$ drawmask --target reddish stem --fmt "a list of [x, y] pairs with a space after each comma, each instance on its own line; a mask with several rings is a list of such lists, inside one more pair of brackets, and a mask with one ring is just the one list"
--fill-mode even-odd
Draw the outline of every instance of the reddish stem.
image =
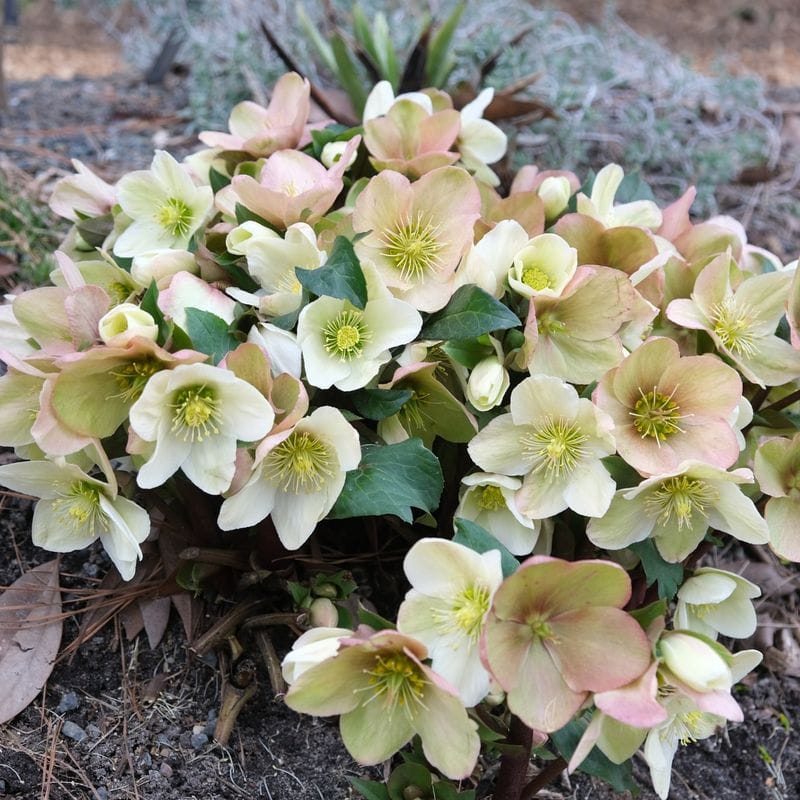
[[517, 755], [506, 754], [502, 756], [497, 782], [493, 795], [494, 800], [520, 800], [521, 794], [526, 783], [533, 737], [532, 730], [525, 725], [517, 716], [511, 715], [509, 738], [509, 743], [521, 746], [521, 752]]

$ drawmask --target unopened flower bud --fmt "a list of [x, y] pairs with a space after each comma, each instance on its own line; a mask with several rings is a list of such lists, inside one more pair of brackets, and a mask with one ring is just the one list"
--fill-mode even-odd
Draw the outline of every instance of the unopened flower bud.
[[328, 582], [323, 582], [314, 586], [314, 594], [322, 598], [336, 599], [339, 595], [339, 589], [335, 584]]
[[[330, 169], [334, 164], [339, 162], [343, 155], [348, 145], [348, 141], [336, 141], [327, 143], [323, 148], [320, 157], [323, 164]], [[354, 150], [351, 154], [345, 168], [345, 170], [352, 166], [357, 156], [357, 150]]]
[[711, 645], [698, 636], [679, 631], [668, 633], [661, 638], [659, 645], [664, 664], [677, 678], [698, 692], [710, 692], [718, 690], [729, 690], [733, 682], [731, 671], [727, 662]]
[[491, 356], [479, 362], [472, 371], [468, 380], [467, 395], [469, 401], [477, 409], [481, 411], [488, 411], [501, 403], [510, 384], [509, 375], [500, 358], [496, 356]]
[[147, 287], [154, 281], [158, 284], [164, 279], [183, 271], [198, 275], [199, 269], [194, 254], [184, 250], [162, 249], [140, 254], [134, 257], [131, 266], [131, 276], [140, 286]]
[[338, 621], [338, 610], [331, 600], [327, 598], [317, 597], [311, 604], [308, 614], [310, 623], [314, 627], [333, 627], [337, 625]]
[[412, 784], [405, 787], [402, 792], [404, 800], [420, 800], [426, 796], [425, 791], [420, 787]]
[[99, 333], [104, 343], [111, 346], [125, 347], [135, 336], [156, 341], [158, 334], [158, 327], [151, 315], [134, 304], [130, 303], [123, 303], [113, 308], [102, 317], [98, 323]]
[[544, 179], [538, 188], [537, 192], [543, 204], [546, 218], [548, 221], [555, 218], [567, 207], [572, 191], [569, 181], [565, 176], [552, 176]]

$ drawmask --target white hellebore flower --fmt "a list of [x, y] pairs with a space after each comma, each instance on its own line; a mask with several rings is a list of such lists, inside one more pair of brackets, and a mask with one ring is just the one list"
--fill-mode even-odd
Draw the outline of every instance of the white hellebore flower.
[[375, 85], [368, 96], [364, 107], [362, 123], [366, 123], [370, 120], [387, 114], [396, 101], [410, 100], [416, 103], [426, 110], [430, 114], [434, 113], [431, 97], [421, 92], [415, 92], [403, 93], [395, 97], [390, 81], [382, 80]]
[[196, 186], [191, 177], [171, 155], [159, 149], [154, 156], [150, 170], [141, 170], [130, 173], [121, 178], [117, 187], [118, 201], [124, 213], [133, 220], [114, 243], [114, 254], [121, 257], [133, 257], [143, 253], [161, 249], [186, 249], [193, 235], [201, 226], [213, 207], [214, 193], [210, 186]]
[[501, 344], [492, 337], [488, 337], [495, 351], [494, 355], [483, 359], [475, 365], [470, 373], [467, 384], [467, 398], [474, 408], [480, 411], [488, 411], [501, 404], [510, 385], [510, 376], [504, 365], [504, 355]]
[[608, 228], [623, 226], [639, 226], [655, 230], [662, 225], [662, 214], [655, 202], [647, 200], [639, 200], [614, 206], [614, 198], [623, 180], [624, 172], [618, 164], [609, 164], [602, 168], [598, 173], [593, 184], [590, 199], [580, 192], [577, 197], [577, 211], [599, 221]]
[[692, 689], [698, 692], [728, 691], [734, 682], [729, 659], [722, 656], [723, 649], [719, 645], [691, 632], [678, 630], [665, 632], [658, 642], [657, 649], [667, 669], [676, 677]]
[[139, 398], [130, 409], [130, 426], [142, 440], [155, 443], [155, 450], [138, 472], [137, 481], [142, 488], [153, 488], [162, 484], [179, 469], [199, 488], [209, 494], [220, 494], [229, 487], [234, 476], [237, 441], [254, 442], [263, 438], [273, 427], [274, 413], [269, 403], [258, 390], [228, 370], [205, 364], [192, 364], [158, 372], [149, 379]]
[[294, 643], [290, 651], [282, 661], [282, 674], [287, 684], [291, 685], [307, 670], [323, 661], [336, 655], [342, 639], [353, 637], [355, 633], [350, 629], [334, 627], [317, 627], [303, 633]]
[[697, 632], [715, 640], [719, 634], [736, 638], [747, 638], [756, 631], [757, 619], [752, 599], [760, 596], [761, 591], [758, 586], [737, 574], [709, 567], [703, 567], [695, 571], [693, 575], [684, 582], [678, 592], [674, 623], [676, 627]]
[[156, 341], [158, 336], [158, 327], [151, 315], [133, 303], [123, 303], [114, 307], [99, 320], [98, 326], [100, 337], [107, 346], [124, 347], [135, 337], [145, 338], [151, 341]]
[[557, 378], [537, 374], [522, 381], [511, 393], [510, 413], [495, 417], [469, 442], [468, 451], [473, 461], [484, 470], [511, 476], [525, 476], [517, 497], [517, 509], [527, 517], [544, 519], [569, 508], [584, 516], [599, 517], [606, 513], [614, 493], [615, 484], [600, 459], [615, 452], [612, 419], [587, 399], [579, 398], [576, 389]]
[[491, 550], [481, 555], [461, 544], [438, 538], [424, 538], [414, 544], [405, 558], [403, 567], [412, 587], [399, 609], [397, 627], [400, 632], [416, 638], [427, 646], [432, 663], [432, 669], [458, 689], [459, 696], [466, 707], [476, 706], [489, 692], [491, 679], [480, 659], [479, 642], [484, 620], [490, 608], [493, 596], [503, 580], [499, 550]]
[[549, 543], [552, 524], [547, 521], [534, 520], [522, 515], [516, 507], [516, 492], [522, 485], [520, 478], [478, 472], [462, 477], [462, 483], [466, 488], [462, 495], [454, 517], [472, 521], [481, 526], [490, 533], [514, 555], [527, 555], [531, 553], [541, 537], [545, 540], [543, 544], [548, 546], [539, 552], [549, 553]]
[[498, 161], [505, 155], [507, 147], [507, 136], [499, 127], [481, 116], [493, 100], [494, 88], [484, 88], [476, 98], [461, 109], [461, 129], [457, 139], [457, 144], [463, 164], [480, 180], [494, 186], [499, 185], [499, 178], [486, 166]]
[[104, 548], [124, 580], [130, 580], [134, 574], [137, 560], [142, 558], [140, 545], [148, 536], [150, 529], [150, 519], [146, 510], [117, 493], [117, 487], [92, 478], [77, 466], [58, 458], [55, 462], [43, 461], [20, 462], [0, 466], [0, 484], [9, 489], [41, 498], [35, 506], [32, 525], [32, 540], [35, 545], [53, 552], [63, 553], [85, 548], [99, 538]]
[[326, 389], [333, 385], [343, 391], [351, 391], [365, 386], [391, 358], [390, 348], [406, 344], [415, 338], [422, 326], [421, 314], [410, 304], [395, 298], [383, 283], [376, 269], [366, 262], [362, 267], [366, 279], [368, 299], [362, 311], [348, 301], [331, 297], [322, 297], [306, 306], [300, 313], [297, 328], [298, 342], [302, 350], [307, 380], [313, 386]]
[[310, 415], [300, 420], [293, 429], [276, 434], [265, 441], [257, 452], [254, 471], [244, 486], [223, 502], [217, 523], [223, 531], [253, 526], [270, 515], [281, 542], [288, 550], [296, 550], [310, 537], [319, 521], [326, 516], [336, 501], [344, 485], [345, 473], [358, 467], [361, 456], [357, 431], [346, 420], [338, 409], [326, 406], [317, 409]]
[[515, 256], [508, 274], [508, 281], [511, 288], [519, 294], [526, 297], [533, 297], [539, 295], [549, 297], [559, 297], [576, 272], [578, 264], [578, 252], [558, 235], [545, 233], [532, 238]]

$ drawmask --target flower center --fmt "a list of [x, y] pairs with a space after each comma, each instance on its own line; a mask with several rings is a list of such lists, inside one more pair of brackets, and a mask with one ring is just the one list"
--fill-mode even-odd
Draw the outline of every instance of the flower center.
[[320, 490], [327, 481], [334, 476], [337, 465], [335, 457], [328, 445], [312, 434], [306, 432], [294, 431], [290, 436], [271, 451], [266, 462], [267, 476], [278, 483], [285, 492], [297, 493]]
[[536, 616], [529, 620], [528, 621], [528, 626], [533, 636], [541, 640], [549, 640], [554, 638], [551, 626], [548, 623], [545, 618]]
[[147, 382], [151, 376], [163, 368], [163, 364], [155, 359], [146, 359], [139, 361], [133, 361], [121, 366], [116, 370], [111, 372], [120, 390], [119, 394], [113, 395], [109, 398], [120, 398], [125, 402], [132, 403], [139, 398]]
[[554, 313], [550, 312], [543, 312], [537, 319], [537, 327], [538, 333], [542, 336], [564, 333], [566, 330], [566, 324], [557, 319]]
[[753, 356], [757, 351], [754, 335], [750, 329], [752, 322], [752, 317], [749, 307], [743, 304], [737, 304], [733, 297], [728, 297], [723, 302], [712, 306], [711, 312], [714, 323], [713, 330], [724, 347], [732, 352], [740, 355]]
[[639, 388], [641, 396], [629, 413], [634, 418], [633, 425], [643, 438], [650, 437], [655, 438], [658, 445], [677, 432], [684, 432], [679, 426], [678, 422], [685, 417], [680, 414], [680, 409], [677, 403], [672, 399], [677, 388], [668, 396], [661, 393], [654, 387], [652, 392], [645, 393]]
[[648, 514], [657, 516], [660, 524], [665, 525], [671, 522], [676, 522], [679, 529], [691, 525], [695, 512], [707, 518], [707, 507], [719, 499], [719, 494], [714, 488], [703, 481], [690, 478], [684, 475], [670, 478], [664, 481], [659, 488], [648, 496], [645, 501], [645, 509]]
[[89, 481], [78, 481], [70, 486], [67, 494], [54, 501], [54, 507], [64, 525], [74, 531], [84, 528], [108, 530], [108, 521], [106, 515], [100, 507], [100, 488]]
[[172, 432], [185, 441], [201, 442], [210, 435], [216, 435], [220, 432], [217, 426], [221, 418], [218, 406], [219, 402], [212, 388], [205, 386], [191, 386], [182, 389], [175, 394], [173, 403]]
[[522, 273], [522, 282], [535, 291], [539, 291], [553, 287], [553, 282], [551, 276], [543, 269], [539, 266], [534, 265], [524, 267]]
[[371, 692], [371, 697], [365, 702], [370, 702], [377, 698], [384, 698], [385, 708], [390, 719], [399, 706], [412, 720], [420, 707], [425, 708], [423, 701], [424, 689], [428, 682], [418, 665], [401, 652], [387, 656], [377, 655], [372, 669], [364, 670], [369, 677], [369, 686], [364, 689]]
[[696, 710], [677, 714], [659, 733], [659, 738], [665, 742], [677, 740], [683, 745], [687, 745], [710, 736], [717, 727], [717, 723], [712, 715]]
[[521, 438], [524, 455], [535, 464], [533, 473], [545, 471], [548, 477], [559, 477], [563, 474], [572, 472], [578, 462], [587, 452], [583, 445], [589, 438], [577, 426], [562, 419], [556, 420], [549, 419], [540, 427], [534, 428], [523, 434]]
[[193, 214], [192, 210], [186, 202], [178, 198], [170, 197], [159, 207], [156, 213], [156, 219], [159, 225], [164, 228], [175, 237], [183, 237], [187, 235], [190, 229], [193, 219]]
[[421, 429], [427, 428], [428, 424], [433, 422], [433, 418], [428, 412], [428, 407], [436, 404], [428, 393], [414, 391], [412, 396], [402, 407], [398, 413], [404, 428]]
[[383, 254], [399, 272], [403, 281], [419, 281], [427, 271], [436, 269], [439, 264], [439, 252], [442, 246], [437, 237], [437, 227], [430, 222], [423, 221], [421, 214], [417, 214], [416, 218], [398, 226], [395, 230], [384, 234], [384, 245]]
[[113, 282], [105, 288], [114, 303], [119, 304], [125, 302], [132, 292], [131, 288], [120, 281], [116, 282]]
[[480, 493], [478, 503], [481, 509], [492, 511], [505, 508], [506, 503], [500, 487], [492, 485], [489, 485], [484, 487]]
[[343, 361], [349, 361], [361, 355], [364, 347], [371, 339], [371, 334], [364, 323], [362, 313], [354, 310], [348, 310], [340, 313], [326, 324], [323, 333], [324, 345], [327, 352]]
[[458, 633], [466, 636], [472, 644], [476, 643], [480, 635], [483, 620], [490, 607], [490, 593], [488, 588], [482, 585], [471, 585], [460, 591], [451, 598], [449, 607], [445, 609], [434, 609], [432, 613], [437, 625], [438, 630], [443, 634]]

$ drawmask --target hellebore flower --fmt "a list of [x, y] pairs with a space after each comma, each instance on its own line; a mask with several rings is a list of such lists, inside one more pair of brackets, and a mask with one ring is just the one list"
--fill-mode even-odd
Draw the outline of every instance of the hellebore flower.
[[597, 546], [612, 550], [624, 548], [631, 544], [652, 537], [659, 552], [666, 561], [676, 563], [687, 557], [700, 543], [709, 527], [728, 533], [745, 542], [763, 544], [769, 540], [768, 527], [751, 500], [740, 491], [737, 484], [753, 482], [752, 473], [746, 469], [737, 469], [729, 472], [700, 461], [685, 461], [674, 471], [643, 480], [637, 487], [617, 491], [605, 515], [601, 518], [589, 520], [586, 536]]
[[366, 234], [353, 245], [359, 260], [374, 263], [386, 285], [395, 296], [408, 302], [421, 311], [436, 311], [446, 305], [455, 287], [454, 272], [463, 254], [473, 241], [473, 227], [480, 214], [480, 197], [476, 184], [465, 171], [451, 167], [444, 167], [428, 173], [413, 183], [397, 172], [385, 171], [372, 178], [357, 199], [353, 216], [353, 231]]
[[618, 164], [608, 164], [600, 170], [594, 180], [590, 198], [580, 192], [577, 197], [577, 212], [597, 219], [608, 228], [623, 226], [639, 226], [656, 230], [662, 225], [662, 212], [653, 201], [641, 200], [615, 206], [613, 201], [624, 177], [623, 169]]
[[35, 507], [32, 525], [32, 540], [35, 545], [54, 552], [63, 553], [85, 548], [99, 538], [104, 548], [124, 580], [130, 580], [134, 574], [137, 560], [142, 558], [140, 545], [150, 533], [150, 519], [146, 510], [118, 494], [116, 484], [108, 484], [89, 476], [77, 466], [59, 459], [54, 462], [44, 461], [19, 462], [0, 466], [0, 483], [13, 491], [23, 492], [41, 498]]
[[499, 185], [499, 179], [487, 165], [497, 162], [504, 156], [507, 148], [507, 136], [500, 128], [488, 120], [483, 118], [483, 114], [494, 98], [494, 89], [490, 87], [481, 91], [476, 98], [462, 108], [460, 112], [461, 127], [456, 143], [464, 165], [477, 179], [494, 186]]
[[688, 459], [702, 460], [723, 469], [734, 463], [740, 454], [737, 437], [731, 423], [742, 395], [741, 379], [735, 370], [713, 355], [681, 357], [677, 343], [668, 338], [653, 338], [641, 345], [616, 368], [602, 377], [593, 395], [594, 402], [613, 418], [618, 453], [632, 466], [644, 475], [655, 475], [674, 470], [678, 464]]
[[420, 737], [425, 758], [437, 769], [451, 779], [465, 778], [471, 773], [478, 756], [480, 745], [476, 724], [470, 719], [454, 688], [422, 662], [429, 656], [425, 646], [412, 638], [393, 631], [381, 631], [364, 640], [354, 638], [343, 640], [336, 655], [303, 672], [292, 685], [285, 698], [286, 704], [295, 711], [320, 716], [340, 715], [340, 731], [344, 744], [356, 761], [364, 765], [378, 764], [393, 755], [416, 735]]
[[785, 312], [793, 276], [790, 271], [773, 272], [744, 278], [736, 290], [731, 287], [732, 258], [728, 251], [720, 255], [705, 266], [698, 276], [690, 299], [674, 299], [666, 309], [666, 316], [675, 324], [692, 329], [705, 330], [711, 337], [719, 351], [731, 359], [747, 379], [763, 387], [780, 385], [800, 376], [800, 353], [774, 333]]
[[165, 151], [158, 150], [155, 155], [150, 170], [142, 170], [129, 173], [118, 182], [118, 201], [124, 213], [133, 220], [117, 239], [113, 247], [115, 255], [122, 257], [131, 257], [158, 249], [186, 249], [193, 235], [203, 223], [213, 208], [213, 190], [208, 186], [197, 186], [174, 158]]
[[136, 337], [147, 339], [155, 342], [158, 336], [158, 327], [152, 316], [137, 305], [132, 303], [123, 303], [114, 307], [99, 320], [98, 326], [100, 337], [106, 345], [113, 346], [125, 347]]
[[304, 672], [329, 658], [335, 656], [342, 640], [352, 638], [355, 634], [351, 629], [332, 627], [315, 627], [305, 632], [293, 643], [292, 648], [282, 661], [282, 674], [288, 685], [294, 684]]
[[526, 516], [541, 519], [555, 515], [568, 507], [585, 516], [603, 516], [614, 494], [615, 484], [600, 460], [615, 450], [611, 419], [587, 399], [579, 398], [576, 389], [558, 379], [547, 376], [533, 376], [521, 382], [511, 393], [510, 413], [494, 418], [473, 438], [468, 447], [471, 459], [484, 470], [511, 476], [525, 476], [517, 498], [517, 509]]
[[559, 297], [576, 272], [578, 260], [577, 249], [569, 246], [565, 240], [555, 234], [545, 233], [531, 239], [515, 256], [508, 277], [510, 287], [519, 294], [526, 297], [542, 296]]
[[484, 621], [489, 610], [493, 594], [502, 581], [499, 551], [495, 549], [481, 555], [461, 544], [439, 538], [424, 538], [415, 543], [405, 557], [403, 568], [412, 587], [398, 610], [397, 628], [400, 632], [414, 637], [428, 648], [432, 669], [457, 688], [465, 707], [474, 707], [489, 693], [490, 676], [481, 662], [478, 645]]
[[131, 429], [143, 440], [155, 443], [155, 450], [139, 470], [136, 481], [143, 488], [153, 488], [162, 484], [179, 469], [199, 488], [209, 494], [220, 494], [230, 486], [235, 470], [237, 441], [252, 442], [261, 440], [272, 428], [275, 413], [269, 403], [259, 391], [227, 370], [205, 364], [192, 364], [158, 372], [150, 377], [129, 413]]
[[343, 489], [346, 472], [357, 468], [361, 456], [358, 434], [337, 408], [323, 406], [302, 419], [292, 428], [271, 435], [258, 447], [253, 473], [242, 488], [223, 502], [217, 523], [223, 531], [253, 526], [270, 515], [281, 542], [287, 549], [296, 550], [311, 536], [318, 522], [328, 514]]
[[678, 591], [674, 621], [675, 627], [700, 633], [714, 640], [719, 634], [736, 638], [747, 638], [755, 632], [757, 625], [756, 613], [751, 600], [761, 595], [760, 588], [748, 580], [734, 573], [705, 566], [696, 570], [682, 585]]
[[467, 398], [474, 408], [480, 411], [488, 411], [501, 404], [510, 385], [510, 376], [504, 364], [504, 355], [500, 342], [489, 336], [491, 344], [495, 351], [494, 355], [484, 358], [475, 365], [469, 375], [466, 392]]
[[621, 610], [630, 597], [630, 581], [624, 569], [614, 563], [592, 560], [569, 562], [545, 556], [532, 556], [498, 588], [484, 630], [482, 648], [484, 663], [507, 694], [508, 708], [531, 728], [545, 732], [555, 731], [567, 724], [592, 692], [604, 692], [624, 686], [643, 674], [651, 663], [651, 646], [645, 633], [634, 619]]
[[76, 222], [83, 217], [98, 217], [109, 213], [116, 201], [116, 189], [97, 176], [79, 160], [72, 159], [72, 164], [77, 174], [64, 177], [56, 182], [49, 200], [49, 207], [58, 216]]

